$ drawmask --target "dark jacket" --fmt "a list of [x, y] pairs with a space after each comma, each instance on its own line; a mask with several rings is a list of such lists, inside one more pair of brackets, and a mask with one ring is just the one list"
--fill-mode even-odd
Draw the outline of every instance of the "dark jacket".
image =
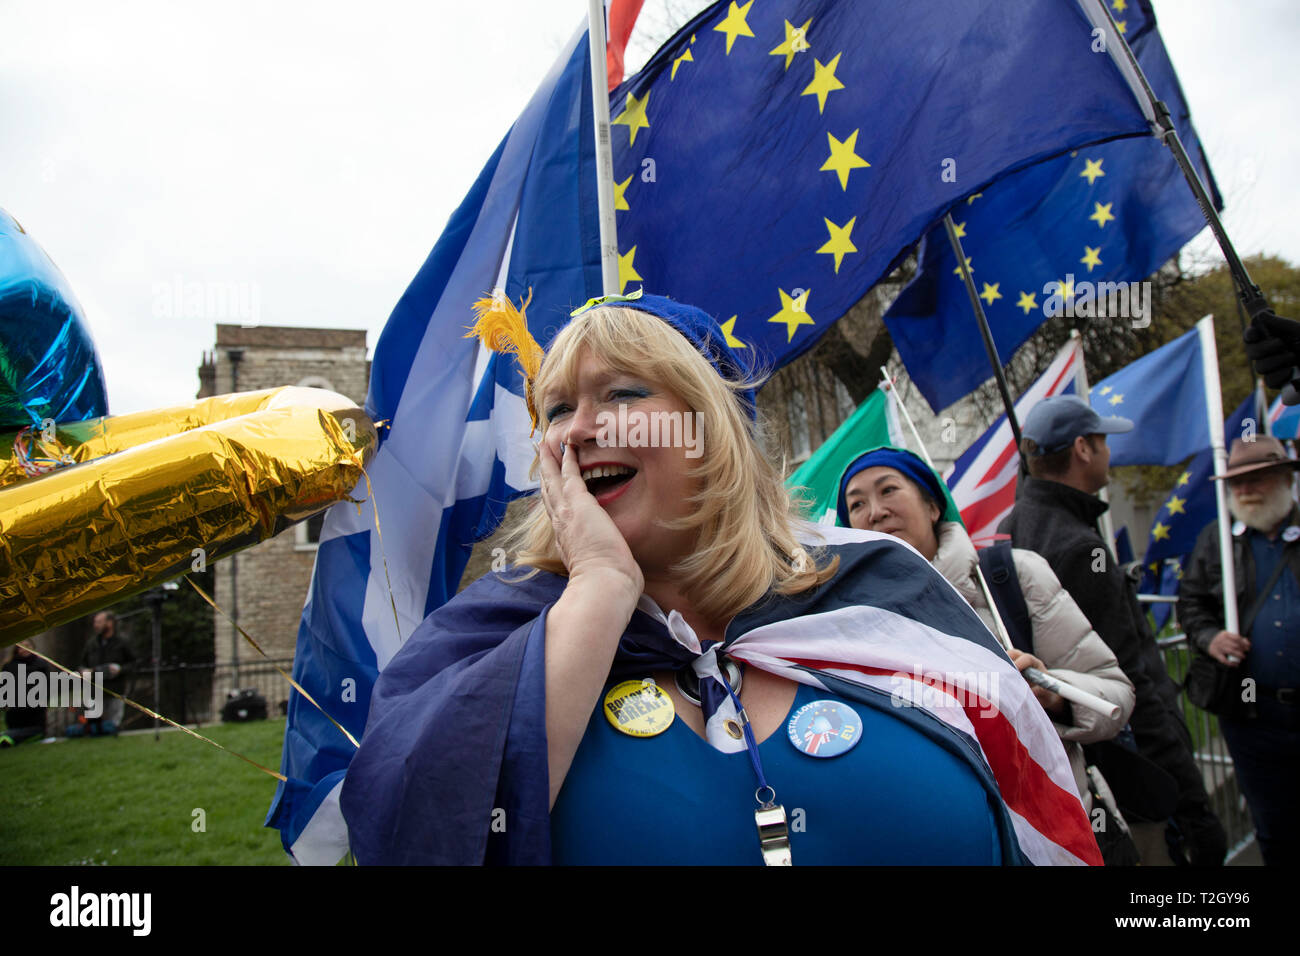
[[[1225, 621], [1218, 525], [1217, 521], [1206, 526], [1200, 534], [1181, 582], [1177, 616], [1191, 643], [1198, 651], [1207, 655], [1210, 642], [1219, 631], [1223, 630]], [[1238, 620], [1242, 621], [1257, 598], [1257, 589], [1266, 583], [1257, 580], [1254, 557], [1247, 534], [1233, 536], [1232, 544], [1236, 583]], [[1286, 561], [1293, 575], [1300, 581], [1300, 543], [1285, 548]], [[1293, 508], [1286, 524], [1300, 525], [1300, 508]]]
[[[1173, 817], [1185, 837], [1187, 855], [1194, 864], [1221, 865], [1226, 849], [1226, 833], [1210, 808], [1201, 774], [1193, 756], [1191, 739], [1178, 702], [1178, 689], [1169, 675], [1136, 595], [1136, 585], [1119, 569], [1097, 528], [1097, 520], [1109, 505], [1094, 496], [1061, 483], [1043, 479], [1023, 478], [1017, 504], [998, 529], [1011, 535], [1014, 547], [1036, 551], [1046, 558], [1053, 571], [1115, 657], [1136, 690], [1136, 702], [1130, 721], [1139, 753], [1173, 777], [1178, 791]], [[1127, 799], [1117, 792], [1123, 806]]]
[[[103, 641], [97, 636], [92, 636], [82, 652], [81, 666], [95, 672], [104, 671], [104, 688], [120, 694], [125, 691], [127, 670], [136, 657], [122, 638], [115, 634]], [[105, 667], [112, 663], [120, 664], [122, 670], [117, 677], [109, 679]]]
[[1025, 477], [1014, 511], [999, 525], [999, 531], [1011, 534], [1014, 547], [1035, 551], [1046, 558], [1054, 573], [1117, 659], [1119, 665], [1134, 686], [1138, 698], [1131, 723], [1136, 735], [1167, 734], [1165, 711], [1176, 706], [1178, 689], [1168, 674], [1136, 594], [1136, 588], [1117, 565], [1098, 530], [1097, 521], [1109, 506], [1099, 498], [1058, 482]]

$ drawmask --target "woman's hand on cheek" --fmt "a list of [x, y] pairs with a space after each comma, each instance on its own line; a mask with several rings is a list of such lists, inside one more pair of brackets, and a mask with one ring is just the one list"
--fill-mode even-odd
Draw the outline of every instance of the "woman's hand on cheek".
[[540, 446], [541, 495], [554, 529], [558, 550], [572, 581], [612, 574], [626, 581], [638, 598], [644, 586], [643, 574], [621, 533], [611, 517], [599, 504], [583, 482], [576, 455], [571, 446], [566, 453], [562, 445], [567, 433], [557, 442], [547, 437]]

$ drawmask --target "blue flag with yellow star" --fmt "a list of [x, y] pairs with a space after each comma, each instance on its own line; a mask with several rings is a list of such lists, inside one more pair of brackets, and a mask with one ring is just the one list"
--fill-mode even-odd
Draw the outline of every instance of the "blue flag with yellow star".
[[1205, 380], [1199, 331], [1194, 329], [1145, 355], [1094, 385], [1088, 398], [1095, 411], [1102, 416], [1122, 416], [1134, 422], [1133, 431], [1108, 436], [1111, 466], [1147, 464], [1168, 466], [1178, 464], [1211, 445], [1206, 409]]
[[638, 286], [698, 305], [719, 317], [733, 347], [747, 349], [758, 367], [775, 368], [804, 352], [879, 280], [948, 208], [998, 178], [1076, 147], [1150, 130], [1137, 103], [1110, 57], [1091, 52], [1092, 26], [1076, 3], [1007, 3], [1002, 0], [915, 0], [909, 3], [753, 0], [715, 4], [688, 24], [612, 96], [620, 291]]
[[[1170, 152], [1154, 137], [1119, 140], [1073, 152], [1010, 177], [956, 207], [952, 214], [1003, 364], [1047, 319], [1062, 315], [1076, 326], [1099, 314], [1119, 314], [1140, 324], [1149, 322], [1150, 296], [1140, 283], [1204, 227], [1204, 219]], [[920, 272], [889, 309], [885, 322], [913, 381], [935, 411], [950, 405], [986, 381], [992, 374], [956, 259], [943, 228], [926, 235], [920, 255]], [[1147, 0], [1106, 0], [1157, 95], [1169, 106], [1180, 137], [1219, 209], [1223, 206], [1190, 119], [1188, 108]], [[1059, 50], [1043, 47], [1042, 77], [1051, 78], [1057, 70]]]
[[[1210, 477], [1214, 472], [1213, 453], [1207, 444], [1184, 468], [1168, 497], [1157, 512], [1151, 531], [1144, 561], [1148, 568], [1154, 563], [1188, 554], [1193, 550], [1197, 537], [1205, 526], [1216, 519], [1215, 491]], [[1252, 392], [1225, 422], [1225, 433], [1229, 441], [1242, 433], [1243, 420], [1254, 415], [1255, 396]]]

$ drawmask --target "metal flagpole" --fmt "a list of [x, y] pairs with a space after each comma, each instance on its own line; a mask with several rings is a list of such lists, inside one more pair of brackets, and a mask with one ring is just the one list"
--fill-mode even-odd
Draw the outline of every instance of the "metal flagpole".
[[620, 293], [618, 269], [618, 253], [615, 218], [609, 99], [607, 84], [605, 16], [603, 0], [589, 0], [588, 6], [590, 58], [597, 174], [598, 209], [603, 295], [616, 295]]
[[1157, 98], [1133, 52], [1118, 27], [1110, 10], [1105, 2], [1084, 3], [1085, 11], [1096, 27], [1103, 25], [1096, 11], [1101, 12], [1109, 29], [1106, 39], [1108, 50], [1119, 50], [1123, 58], [1115, 61], [1132, 86], [1135, 79], [1147, 101], [1144, 111], [1153, 113], [1154, 133], [1172, 153], [1218, 243], [1237, 286], [1240, 299], [1251, 319], [1268, 309], [1267, 301], [1241, 261], [1219, 218], [1206, 188], [1180, 140], [1168, 106]]
[[[1227, 469], [1227, 454], [1225, 445], [1224, 424], [1217, 352], [1212, 315], [1208, 315], [1196, 323], [1201, 342], [1208, 422], [1215, 464], [1215, 475], [1222, 475]], [[1233, 562], [1231, 529], [1227, 503], [1225, 480], [1214, 481], [1220, 544], [1220, 553], [1224, 601], [1225, 630], [1236, 634], [1239, 626], [1236, 599], [1235, 567]]]
[[[1080, 397], [1091, 405], [1089, 396], [1090, 391], [1080, 333], [1077, 329], [1071, 329], [1071, 338], [1079, 341], [1079, 351], [1076, 375], [1076, 388]], [[1102, 530], [1108, 549], [1118, 563], [1116, 550], [1113, 518], [1108, 507], [1101, 517]], [[1098, 497], [1109, 505], [1107, 488], [1103, 487], [1098, 493]]]
[[1022, 437], [1018, 420], [1003, 369], [981, 301], [975, 287], [962, 246], [950, 213], [944, 216], [944, 224], [951, 245], [957, 257], [959, 267], [981, 334], [1001, 395], [1023, 469], [1028, 470], [1022, 447]]

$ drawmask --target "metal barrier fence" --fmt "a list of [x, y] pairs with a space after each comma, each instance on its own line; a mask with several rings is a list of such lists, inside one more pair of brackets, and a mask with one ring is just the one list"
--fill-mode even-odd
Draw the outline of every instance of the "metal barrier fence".
[[[1219, 730], [1215, 716], [1194, 706], [1182, 691], [1180, 697], [1184, 718], [1192, 738], [1195, 754], [1213, 810], [1222, 822], [1228, 838], [1229, 860], [1244, 849], [1254, 838], [1253, 826], [1247, 806], [1237, 784], [1233, 763]], [[1192, 651], [1184, 633], [1157, 640], [1168, 672], [1181, 688], [1186, 678]]]
[[[181, 724], [209, 724], [219, 722], [221, 707], [230, 692], [235, 690], [234, 669], [229, 663], [174, 664], [159, 667], [159, 693], [155, 698], [153, 670], [147, 661], [139, 661], [129, 676], [125, 696]], [[238, 669], [238, 689], [253, 689], [266, 699], [269, 718], [280, 715], [289, 696], [290, 686], [283, 676], [274, 669], [277, 665], [287, 673], [292, 670], [292, 658], [241, 663]], [[46, 731], [48, 736], [63, 736], [68, 726], [78, 720], [79, 714], [69, 708], [47, 710]], [[153, 718], [129, 706], [125, 710], [122, 729], [128, 730], [153, 727]]]

